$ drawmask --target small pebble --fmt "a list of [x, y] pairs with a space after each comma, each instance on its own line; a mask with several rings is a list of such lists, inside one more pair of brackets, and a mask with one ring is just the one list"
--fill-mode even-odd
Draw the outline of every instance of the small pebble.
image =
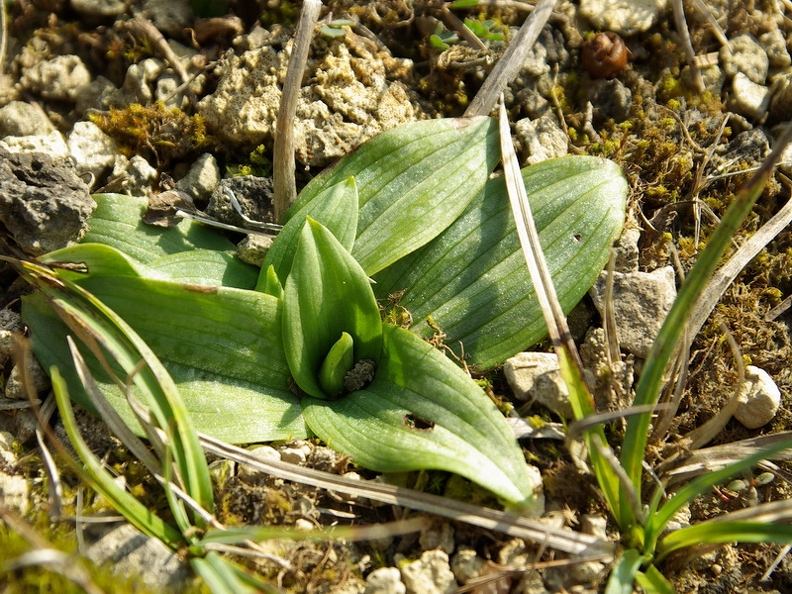
[[[616, 323], [620, 346], [627, 351], [643, 358], [647, 356], [654, 340], [676, 297], [675, 277], [673, 267], [664, 267], [650, 273], [640, 272], [623, 273], [615, 272], [614, 277], [613, 297]], [[603, 315], [607, 272], [603, 272], [589, 292], [598, 311]]]
[[404, 565], [400, 568], [402, 579], [407, 588], [408, 594], [446, 594], [457, 586], [454, 576], [450, 568], [448, 555], [444, 551], [436, 550], [424, 551], [419, 560]]
[[765, 425], [774, 418], [780, 406], [781, 398], [780, 390], [767, 372], [756, 366], [750, 365], [745, 368], [745, 381], [739, 397], [739, 404], [734, 414], [735, 418], [747, 428], [754, 429]]
[[405, 594], [407, 590], [406, 586], [401, 580], [401, 573], [396, 567], [382, 567], [371, 572], [366, 579], [366, 586], [363, 594]]

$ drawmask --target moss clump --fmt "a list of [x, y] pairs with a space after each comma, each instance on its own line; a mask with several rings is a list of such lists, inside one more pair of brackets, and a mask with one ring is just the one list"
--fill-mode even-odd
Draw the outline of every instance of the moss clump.
[[113, 108], [108, 112], [95, 112], [89, 115], [89, 119], [119, 143], [122, 152], [128, 156], [140, 155], [154, 161], [160, 169], [175, 159], [180, 159], [210, 148], [215, 143], [207, 133], [203, 118], [199, 115], [188, 115], [178, 108], [167, 107], [161, 100], [149, 106], [131, 104], [123, 108]]

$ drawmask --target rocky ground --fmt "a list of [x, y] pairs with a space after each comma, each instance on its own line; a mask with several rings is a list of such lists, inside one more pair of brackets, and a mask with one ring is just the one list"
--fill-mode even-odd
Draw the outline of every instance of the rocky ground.
[[[36, 256], [77, 239], [93, 207], [90, 193], [108, 191], [147, 196], [175, 185], [211, 214], [221, 216], [221, 187], [232, 184], [240, 198], [270, 193], [273, 134], [298, 6], [288, 1], [18, 0], [7, 3], [0, 61], [0, 237], [7, 253]], [[620, 163], [632, 188], [615, 284], [622, 361], [610, 370], [600, 354], [602, 288], [596, 286], [574, 315], [584, 360], [596, 378], [602, 408], [629, 403], [633, 379], [685, 273], [734, 194], [792, 116], [792, 4], [785, 0], [683, 3], [700, 80], [686, 62], [683, 40], [665, 1], [561, 0], [506, 97], [516, 143], [524, 165], [571, 153], [601, 155]], [[314, 39], [295, 124], [299, 184], [379, 132], [416, 119], [460, 116], [529, 10], [522, 3], [498, 2], [453, 13], [477, 21], [478, 46], [461, 39], [442, 2], [339, 2], [328, 3]], [[601, 592], [606, 567], [596, 564], [524, 572], [538, 552], [532, 544], [440, 520], [415, 537], [368, 545], [278, 544], [285, 567], [262, 561], [256, 568], [289, 592], [448, 592], [481, 575], [501, 575], [499, 582], [472, 588], [477, 592]], [[724, 322], [739, 345], [753, 387], [746, 403], [713, 444], [792, 428], [789, 297], [792, 292], [792, 236], [785, 230], [737, 278], [694, 343], [682, 405], [670, 433], [681, 435], [703, 424], [719, 410], [737, 382], [736, 365], [719, 325]], [[43, 536], [72, 551], [75, 524], [48, 516], [33, 422], [11, 362], [12, 332], [19, 329], [16, 298], [23, 289], [8, 268], [0, 267], [0, 358], [5, 397], [0, 400], [0, 503], [21, 513]], [[289, 507], [327, 524], [335, 518], [317, 510], [331, 509], [371, 521], [392, 519], [394, 510], [334, 500], [332, 494], [294, 487], [240, 469], [222, 486], [222, 520], [294, 524], [299, 514], [278, 511]], [[696, 557], [667, 572], [681, 592], [789, 592], [792, 566], [784, 559], [766, 582], [759, 580], [779, 550], [778, 546], [728, 546]], [[596, 534], [610, 533], [590, 479], [581, 475], [567, 454], [544, 440], [522, 444], [543, 475], [548, 506], [569, 524]], [[179, 562], [123, 528], [80, 550], [97, 564], [111, 558], [115, 569], [142, 573], [150, 583], [124, 582], [129, 591], [176, 589], [190, 583]], [[541, 380], [521, 375], [528, 366], [524, 359], [508, 362], [494, 388], [500, 397], [514, 401], [520, 413], [557, 421], [570, 413], [550, 367], [541, 367]], [[748, 237], [789, 199], [792, 164], [782, 165], [736, 239]], [[705, 495], [689, 510], [691, 522], [749, 504], [740, 492]], [[308, 442], [277, 445], [265, 453], [302, 464], [327, 465], [328, 449]], [[63, 591], [59, 581], [19, 571], [0, 576], [6, 591]], [[7, 517], [0, 527], [0, 562], [6, 562], [29, 547]], [[789, 498], [789, 486], [779, 478], [754, 490], [759, 502]], [[108, 463], [131, 479], [132, 464], [107, 441]], [[248, 215], [261, 221], [271, 217], [266, 206], [247, 200]], [[119, 591], [119, 583], [97, 574], [108, 591]], [[79, 492], [71, 479], [67, 500]]]

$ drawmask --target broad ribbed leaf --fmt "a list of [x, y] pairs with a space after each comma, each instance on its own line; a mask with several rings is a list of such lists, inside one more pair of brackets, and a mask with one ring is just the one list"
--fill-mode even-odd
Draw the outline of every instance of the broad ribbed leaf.
[[117, 194], [98, 194], [93, 196], [98, 205], [90, 220], [90, 228], [81, 243], [100, 243], [114, 248], [152, 269], [160, 271], [169, 278], [187, 283], [230, 286], [253, 289], [259, 270], [234, 257], [235, 247], [231, 241], [212, 230], [186, 220], [169, 229], [148, 225], [142, 222], [141, 217], [147, 206], [147, 201], [143, 198]]
[[441, 469], [459, 474], [485, 487], [508, 501], [521, 504], [534, 511], [542, 508], [535, 491], [541, 484], [538, 474], [527, 466], [513, 433], [496, 407], [476, 383], [438, 350], [408, 331], [389, 325], [383, 325], [383, 352], [376, 369], [374, 381], [364, 389], [330, 402], [308, 397], [302, 399], [305, 419], [311, 430], [336, 450], [351, 456], [359, 465], [379, 471], [394, 472], [421, 469]]
[[323, 362], [333, 346], [346, 331], [354, 341], [354, 362], [364, 359], [378, 360], [381, 352], [382, 328], [378, 306], [367, 277], [360, 266], [326, 227], [308, 218], [301, 233], [291, 272], [285, 284], [283, 303], [283, 342], [292, 375], [300, 388], [307, 393], [318, 398], [330, 397], [320, 387], [318, 379]]
[[[544, 337], [546, 326], [538, 306], [521, 251], [503, 181], [498, 177], [487, 183], [484, 193], [475, 200], [455, 223], [428, 245], [377, 274], [375, 290], [379, 298], [404, 290], [400, 304], [411, 312], [415, 321], [412, 331], [429, 337], [434, 331], [426, 321], [430, 316], [447, 335], [446, 344], [456, 349], [461, 340], [469, 362], [484, 367], [495, 365]], [[611, 244], [620, 234], [624, 219], [627, 183], [618, 166], [609, 161], [590, 157], [567, 157], [543, 162], [523, 169], [523, 176], [544, 252], [563, 310], [568, 313], [592, 285], [607, 261]]]
[[294, 206], [287, 214], [287, 220], [326, 189], [353, 176], [357, 183], [360, 212], [353, 254], [367, 274], [371, 275], [428, 242], [449, 226], [480, 192], [499, 159], [496, 121], [486, 117], [430, 120], [401, 126], [377, 136], [343, 159], [332, 169], [320, 175], [304, 188]]
[[336, 238], [348, 251], [352, 250], [356, 234], [358, 217], [358, 195], [354, 178], [351, 177], [325, 189], [313, 200], [297, 211], [291, 212], [289, 219], [277, 236], [264, 259], [257, 289], [262, 291], [267, 283], [266, 274], [269, 266], [273, 266], [282, 285], [286, 281], [305, 219], [309, 216], [329, 229]]
[[[277, 299], [261, 293], [228, 288], [199, 287], [171, 282], [131, 277], [91, 276], [79, 282], [123, 318], [149, 345], [163, 362], [176, 383], [197, 428], [215, 437], [238, 443], [306, 436], [297, 398], [288, 390], [289, 373], [281, 340], [280, 304]], [[43, 366], [58, 365], [70, 380], [75, 376], [64, 337], [68, 332], [41, 296], [34, 295], [24, 299], [23, 318], [33, 331], [34, 350]], [[95, 363], [91, 367], [109, 400], [131, 426], [138, 427], [124, 398]], [[89, 408], [84, 395], [75, 391], [74, 397]]]

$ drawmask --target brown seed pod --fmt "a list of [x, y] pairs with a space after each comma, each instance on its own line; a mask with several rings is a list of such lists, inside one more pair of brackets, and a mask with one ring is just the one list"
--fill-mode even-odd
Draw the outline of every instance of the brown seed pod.
[[581, 61], [583, 67], [593, 79], [614, 78], [626, 65], [631, 53], [620, 36], [612, 32], [603, 32], [595, 35], [582, 44]]

